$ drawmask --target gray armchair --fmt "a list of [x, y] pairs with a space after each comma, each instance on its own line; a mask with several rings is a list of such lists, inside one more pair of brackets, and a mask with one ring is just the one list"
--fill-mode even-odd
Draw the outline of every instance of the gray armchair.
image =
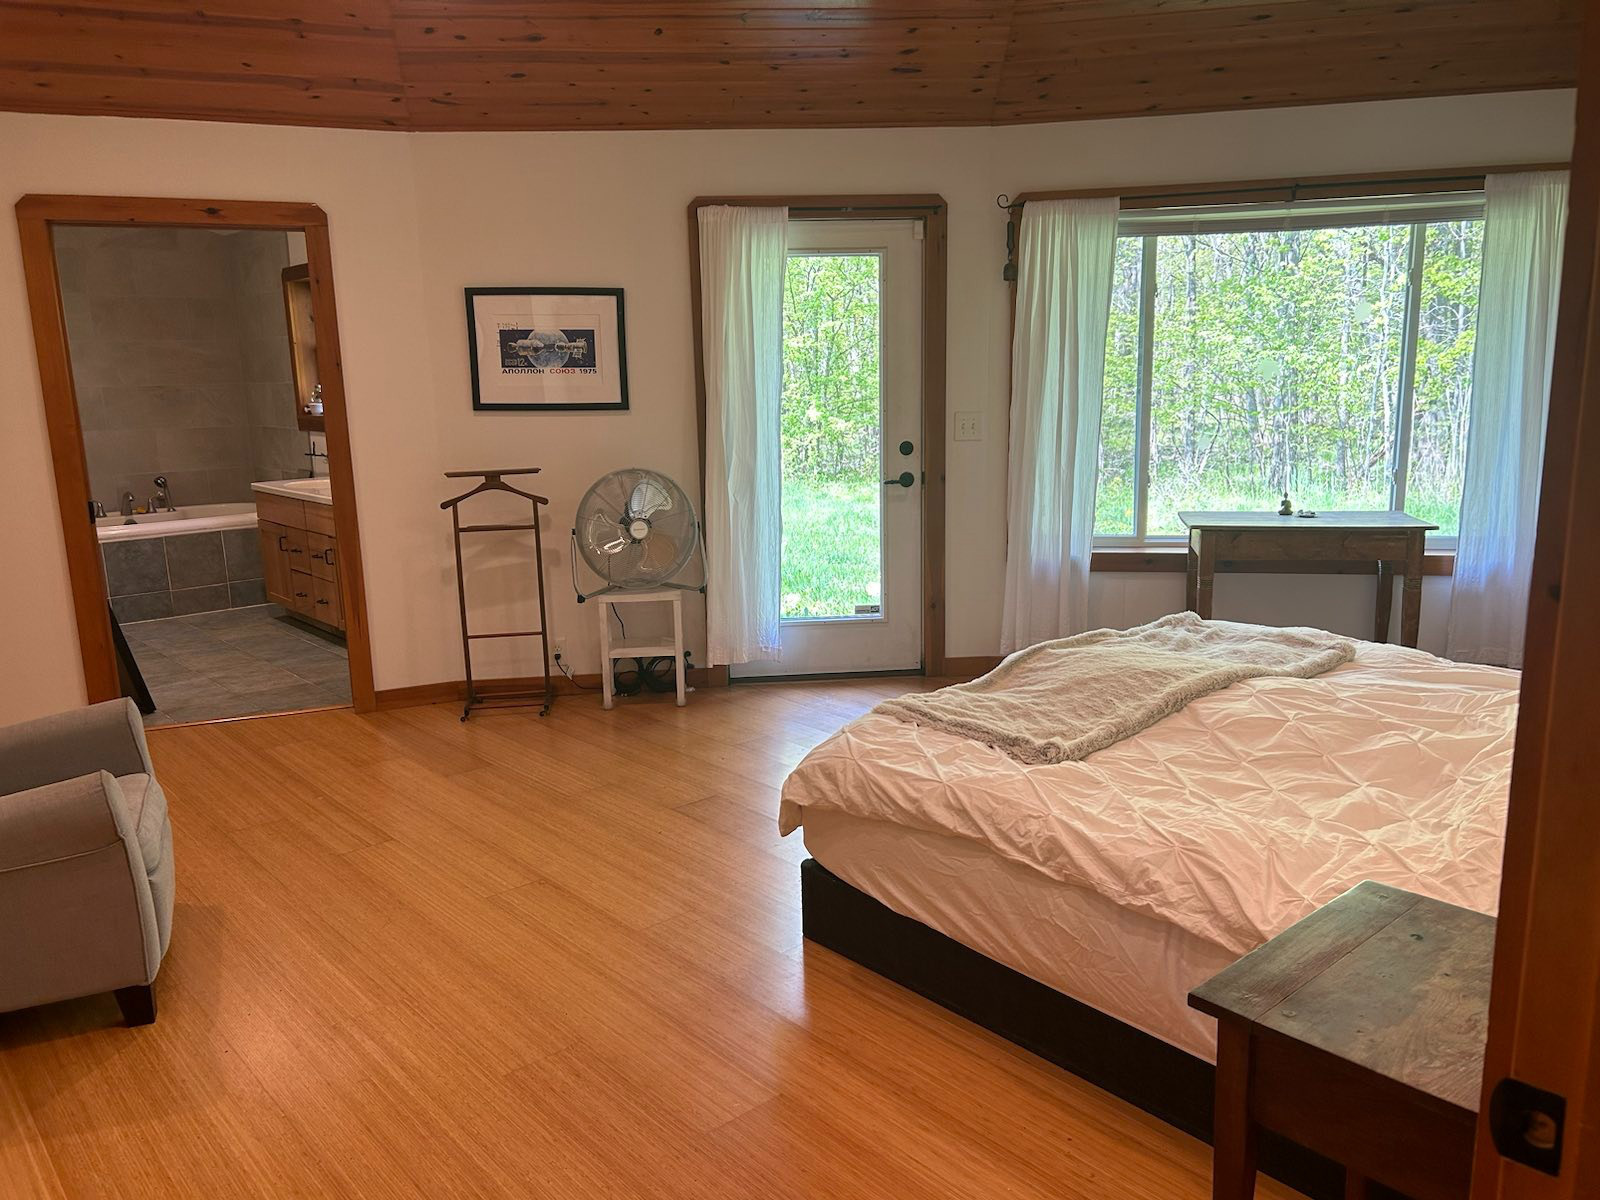
[[123, 699], [0, 729], [0, 1012], [104, 992], [113, 992], [129, 1025], [150, 1024], [155, 1018], [153, 983], [169, 942], [174, 898], [173, 850], [166, 800], [153, 774], [139, 713], [131, 701]]

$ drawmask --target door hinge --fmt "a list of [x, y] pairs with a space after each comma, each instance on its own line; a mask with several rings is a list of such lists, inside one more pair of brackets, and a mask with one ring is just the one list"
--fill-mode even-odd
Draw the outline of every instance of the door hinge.
[[1501, 1156], [1553, 1176], [1559, 1175], [1564, 1128], [1565, 1097], [1512, 1078], [1504, 1078], [1496, 1085], [1490, 1096], [1489, 1121], [1493, 1144]]

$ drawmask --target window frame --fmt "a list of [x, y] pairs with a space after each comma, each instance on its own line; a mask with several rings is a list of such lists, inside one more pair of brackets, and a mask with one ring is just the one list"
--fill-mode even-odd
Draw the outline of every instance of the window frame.
[[[1188, 544], [1183, 534], [1149, 534], [1148, 521], [1153, 378], [1156, 256], [1158, 239], [1176, 233], [1138, 227], [1150, 224], [1150, 212], [1124, 209], [1116, 237], [1141, 240], [1133, 455], [1134, 527], [1133, 534], [1093, 534], [1094, 548], [1168, 548]], [[1408, 278], [1403, 321], [1399, 381], [1389, 471], [1389, 510], [1404, 511], [1409, 475], [1428, 225], [1452, 218], [1448, 210], [1434, 207], [1435, 195], [1420, 193], [1384, 198], [1374, 206], [1381, 209], [1410, 202], [1425, 205], [1413, 220], [1324, 222], [1303, 227], [1347, 227], [1363, 223], [1408, 227]], [[1262, 214], [1258, 217], [1207, 207], [1217, 218], [1212, 222], [1197, 213], [1190, 227], [1204, 229], [1209, 223], [1216, 232], [1261, 231], [1287, 227], [1296, 207], [1292, 203], [1276, 215]], [[1482, 219], [1482, 193], [1480, 188], [1460, 188], [1461, 220]], [[1429, 533], [1426, 546], [1434, 550], [1453, 550], [1457, 544], [1457, 535]], [[1134, 225], [1135, 232], [1122, 233], [1124, 224]]]

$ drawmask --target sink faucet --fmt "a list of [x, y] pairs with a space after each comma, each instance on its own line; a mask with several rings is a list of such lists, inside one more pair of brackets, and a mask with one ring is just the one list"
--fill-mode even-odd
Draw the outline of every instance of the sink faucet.
[[123, 516], [131, 517], [134, 513], [135, 498], [131, 490], [125, 490], [120, 499], [120, 511]]
[[309, 474], [312, 478], [316, 478], [316, 460], [320, 458], [326, 463], [328, 458], [326, 453], [316, 449], [313, 443], [311, 447], [304, 455], [310, 461], [310, 465], [308, 469]]
[[158, 474], [153, 481], [158, 490], [154, 496], [148, 501], [147, 506], [148, 511], [153, 512], [163, 511], [172, 512], [176, 510], [171, 500], [166, 477]]

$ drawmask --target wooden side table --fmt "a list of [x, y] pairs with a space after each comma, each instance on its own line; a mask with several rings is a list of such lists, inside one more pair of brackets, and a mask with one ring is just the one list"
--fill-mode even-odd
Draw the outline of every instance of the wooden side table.
[[[622, 590], [601, 592], [591, 597], [597, 604], [600, 627], [603, 708], [610, 709], [614, 706], [613, 665], [617, 659], [671, 656], [675, 661], [676, 703], [680, 707], [686, 704], [686, 666], [684, 657], [683, 610], [684, 590], [675, 588], [652, 590]], [[611, 607], [638, 603], [667, 603], [672, 606], [673, 636], [670, 642], [655, 638], [637, 638], [611, 639]]]
[[1204, 618], [1211, 618], [1214, 578], [1216, 572], [1276, 568], [1276, 564], [1293, 563], [1292, 569], [1309, 573], [1336, 573], [1351, 564], [1376, 565], [1377, 577], [1374, 641], [1388, 641], [1395, 566], [1399, 564], [1404, 578], [1401, 612], [1401, 644], [1416, 647], [1420, 620], [1423, 559], [1426, 533], [1439, 527], [1400, 512], [1329, 512], [1306, 518], [1265, 513], [1184, 511], [1178, 514], [1189, 531], [1187, 608]]
[[1374, 1181], [1419, 1200], [1464, 1200], [1468, 1193], [1486, 1034], [1495, 922], [1492, 917], [1367, 881], [1326, 905], [1188, 994], [1189, 1004], [1218, 1020], [1213, 1200], [1246, 1200], [1254, 1195], [1257, 1132], [1269, 1129], [1346, 1166], [1348, 1200], [1365, 1200]]

